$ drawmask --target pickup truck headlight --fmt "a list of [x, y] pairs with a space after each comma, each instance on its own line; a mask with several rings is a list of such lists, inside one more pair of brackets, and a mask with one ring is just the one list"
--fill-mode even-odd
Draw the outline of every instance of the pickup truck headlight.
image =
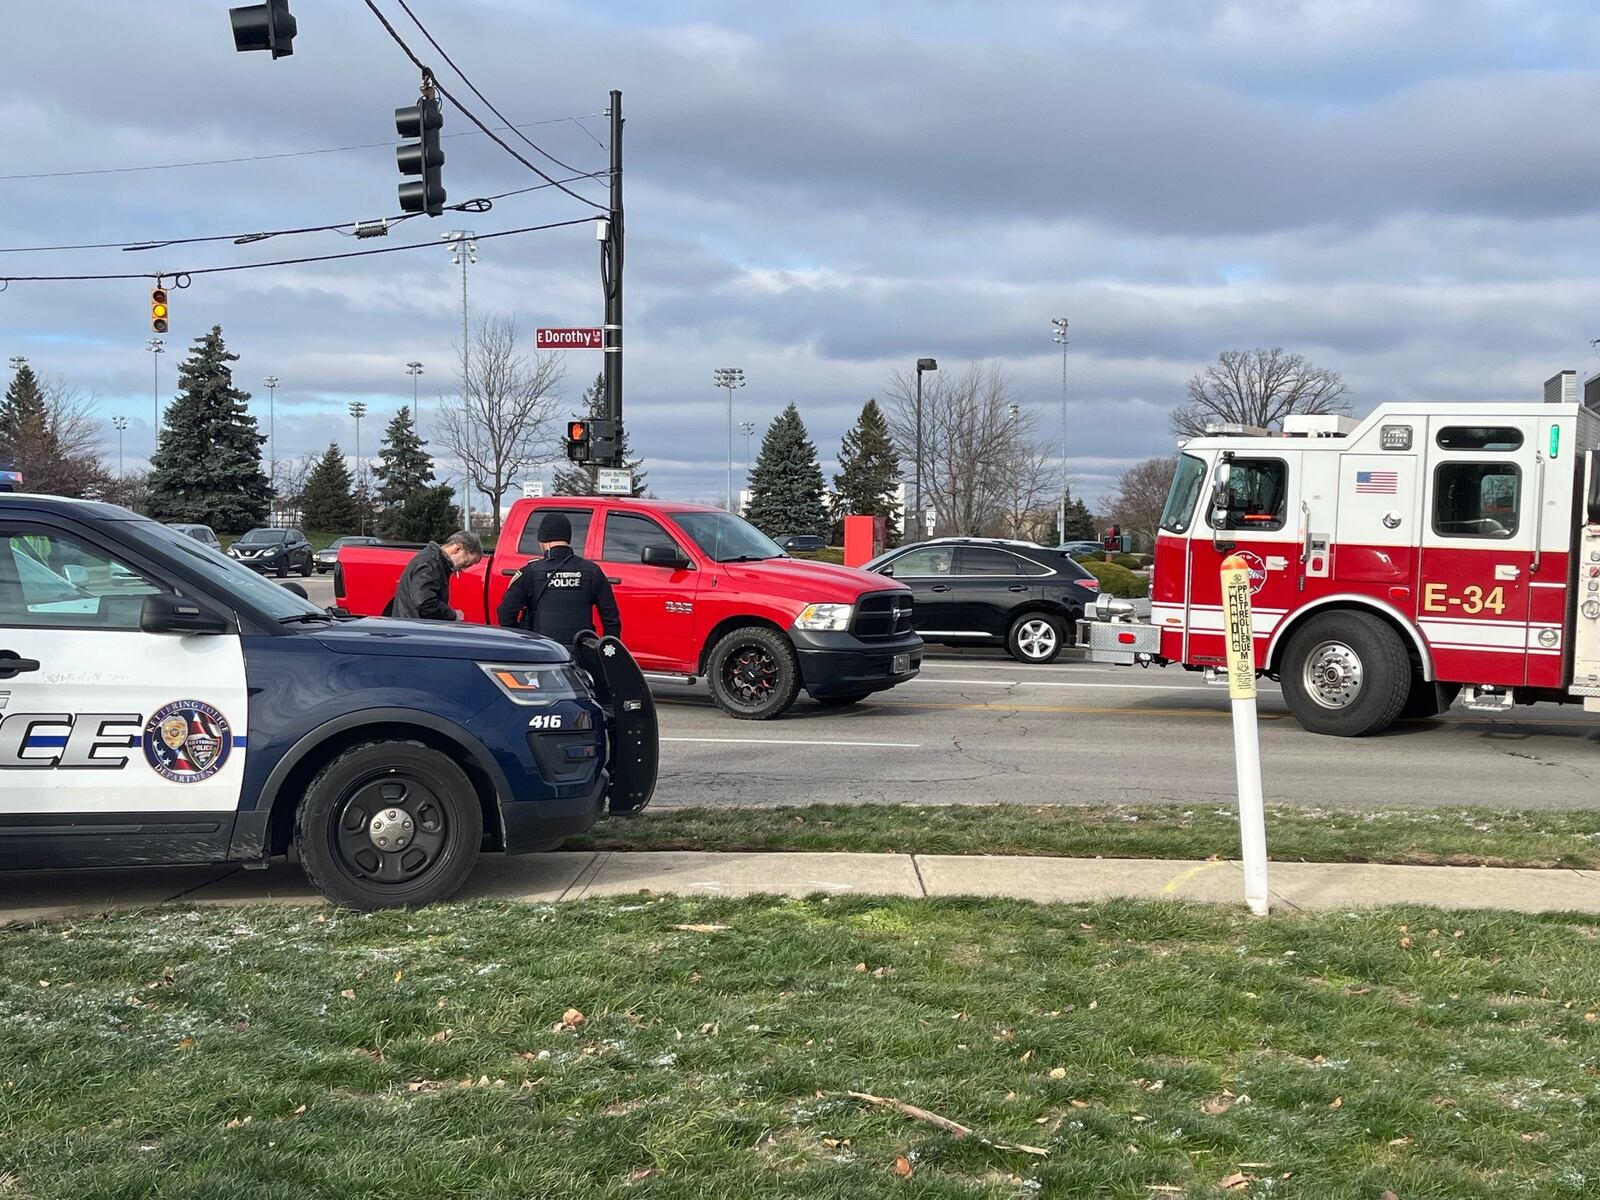
[[561, 700], [585, 698], [591, 694], [589, 687], [572, 667], [567, 665], [535, 666], [524, 664], [503, 665], [480, 663], [480, 667], [508, 698], [519, 704], [545, 705]]
[[848, 630], [853, 612], [853, 604], [819, 603], [806, 606], [794, 621], [794, 627], [801, 630], [816, 632], [840, 632]]

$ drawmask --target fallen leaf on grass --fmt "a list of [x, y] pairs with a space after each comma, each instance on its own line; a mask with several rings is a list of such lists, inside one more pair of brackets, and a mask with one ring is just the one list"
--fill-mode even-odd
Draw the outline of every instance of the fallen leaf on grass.
[[1407, 1146], [1413, 1144], [1413, 1138], [1409, 1136], [1403, 1136], [1392, 1140], [1387, 1144], [1391, 1147]]
[[1391, 1190], [1386, 1189], [1385, 1191], [1381, 1193], [1379, 1200], [1399, 1200], [1399, 1197]]
[[824, 1146], [831, 1148], [849, 1148], [851, 1144], [851, 1139], [847, 1138], [842, 1139], [836, 1138], [824, 1138], [822, 1141]]
[[450, 1029], [443, 1029], [431, 1035], [428, 1039], [430, 1043], [441, 1044], [447, 1042], [452, 1032]]
[[1399, 942], [1400, 948], [1409, 949], [1414, 945], [1414, 941], [1412, 937], [1408, 935], [1401, 938]]
[[1064, 1079], [1067, 1073], [1064, 1067], [1057, 1067], [1050, 1070], [1049, 1077], [1053, 1079]]
[[252, 1122], [252, 1116], [246, 1116], [241, 1119], [237, 1118], [231, 1120], [226, 1123], [225, 1128], [230, 1130], [240, 1128]]
[[1073, 1099], [1068, 1102], [1072, 1108], [1082, 1110], [1087, 1109], [1092, 1106], [1088, 1102], [1078, 1099]]
[[1254, 1181], [1255, 1177], [1237, 1172], [1219, 1181], [1217, 1186], [1225, 1191], [1246, 1189], [1250, 1183]]
[[1519, 1135], [1519, 1140], [1526, 1143], [1536, 1143], [1545, 1141], [1548, 1137], [1548, 1133], [1542, 1132], [1526, 1132]]
[[913, 1172], [913, 1168], [909, 1159], [904, 1154], [896, 1157], [893, 1166], [893, 1170], [900, 1178], [908, 1178], [912, 1176]]
[[392, 982], [399, 983], [402, 979], [404, 974], [403, 970], [397, 970], [394, 974]]
[[583, 1025], [586, 1021], [585, 1013], [575, 1008], [569, 1008], [563, 1012], [560, 1027], [571, 1030]]
[[854, 968], [857, 973], [866, 973], [868, 970], [868, 965], [864, 962], [859, 962]]
[[1230, 1111], [1234, 1104], [1234, 1098], [1226, 1093], [1204, 1100], [1201, 1105], [1202, 1111], [1209, 1115], [1223, 1115]]
[[298, 1116], [305, 1114], [308, 1110], [308, 1105], [302, 1104], [296, 1108], [291, 1115]]
[[693, 923], [689, 924], [677, 924], [669, 925], [668, 929], [675, 931], [707, 933], [726, 931], [731, 927], [719, 924], [710, 924]]
[[191, 1035], [178, 1039], [177, 1045], [177, 1049], [182, 1052], [192, 1049], [195, 1044], [195, 1040]]
[[633, 1183], [639, 1182], [652, 1176], [657, 1172], [654, 1168], [641, 1168], [630, 1173], [628, 1177], [628, 1182]]
[[352, 989], [347, 989], [340, 991], [340, 997], [347, 1000], [352, 1000], [356, 999], [356, 992]]
[[1343, 1104], [1342, 1096], [1340, 1097], [1336, 1097], [1334, 1101], [1330, 1103], [1328, 1107], [1335, 1110], [1342, 1108]]
[[386, 1061], [382, 1051], [364, 1048], [355, 1048], [354, 1053], [376, 1063], [382, 1063]]

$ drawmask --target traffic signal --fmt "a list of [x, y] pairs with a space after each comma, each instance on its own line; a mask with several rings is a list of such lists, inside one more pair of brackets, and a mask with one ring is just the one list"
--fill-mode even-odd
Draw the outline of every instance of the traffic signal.
[[169, 327], [168, 290], [161, 287], [151, 289], [150, 306], [151, 327], [154, 333], [161, 334], [168, 333]]
[[292, 42], [297, 32], [297, 22], [289, 10], [288, 0], [266, 0], [266, 2], [229, 9], [236, 50], [240, 52], [270, 50], [273, 60], [293, 54]]
[[418, 140], [403, 142], [397, 149], [397, 164], [401, 175], [421, 177], [401, 184], [399, 188], [399, 201], [402, 211], [408, 213], [425, 213], [435, 217], [442, 214], [447, 196], [439, 174], [445, 158], [440, 142], [443, 117], [439, 101], [423, 95], [415, 105], [395, 109], [396, 131], [403, 137]]
[[575, 462], [587, 462], [591, 460], [591, 423], [583, 420], [573, 420], [568, 423], [566, 434], [566, 452], [569, 460]]

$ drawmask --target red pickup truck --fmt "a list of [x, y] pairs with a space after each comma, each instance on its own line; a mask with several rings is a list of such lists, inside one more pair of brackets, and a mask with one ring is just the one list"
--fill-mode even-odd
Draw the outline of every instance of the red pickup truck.
[[[450, 603], [471, 622], [490, 623], [514, 573], [542, 555], [535, 534], [545, 512], [560, 511], [572, 521], [574, 550], [601, 565], [613, 586], [622, 616], [622, 639], [646, 674], [708, 679], [713, 698], [724, 711], [740, 719], [768, 720], [788, 710], [802, 689], [823, 705], [843, 706], [913, 678], [920, 670], [923, 642], [912, 629], [912, 593], [904, 584], [864, 571], [788, 557], [772, 540], [738, 516], [713, 507], [653, 500], [559, 497], [516, 501], [491, 555], [452, 578]], [[334, 581], [337, 604], [359, 615], [388, 615], [402, 570], [416, 547], [341, 546]]]

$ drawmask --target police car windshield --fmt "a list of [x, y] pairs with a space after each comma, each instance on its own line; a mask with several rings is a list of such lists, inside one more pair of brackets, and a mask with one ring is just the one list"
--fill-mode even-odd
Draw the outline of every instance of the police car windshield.
[[200, 542], [178, 531], [151, 521], [129, 521], [125, 527], [130, 538], [144, 541], [177, 558], [192, 572], [217, 591], [245, 600], [264, 614], [280, 621], [308, 616], [326, 616], [322, 609]]
[[679, 512], [671, 515], [686, 535], [711, 559], [718, 562], [755, 561], [785, 556], [784, 551], [773, 541], [743, 519], [727, 512]]

